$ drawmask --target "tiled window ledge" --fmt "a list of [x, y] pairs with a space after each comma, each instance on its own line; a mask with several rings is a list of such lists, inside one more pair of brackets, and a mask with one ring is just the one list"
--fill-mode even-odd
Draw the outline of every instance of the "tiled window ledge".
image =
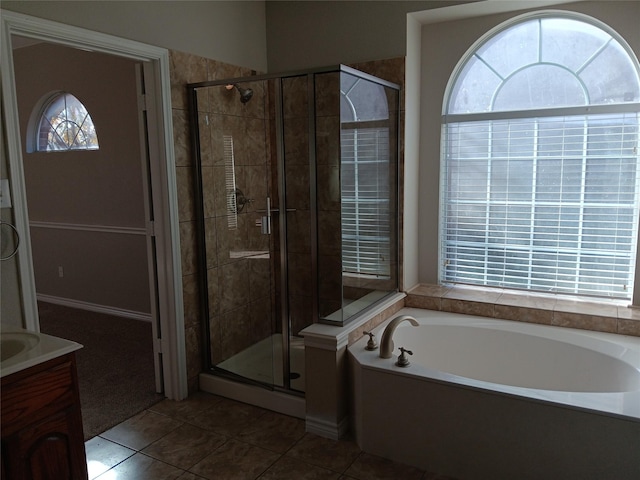
[[640, 309], [627, 306], [626, 302], [616, 301], [588, 301], [580, 298], [549, 294], [525, 293], [509, 290], [463, 286], [446, 286], [421, 284], [408, 291], [404, 306], [410, 307], [482, 316], [494, 318], [620, 334], [640, 337]]

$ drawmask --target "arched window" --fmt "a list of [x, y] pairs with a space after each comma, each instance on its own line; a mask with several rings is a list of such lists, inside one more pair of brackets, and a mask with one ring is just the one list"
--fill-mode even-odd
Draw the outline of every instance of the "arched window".
[[639, 135], [640, 79], [637, 59], [621, 38], [608, 28], [581, 16], [553, 14], [518, 19], [486, 37], [464, 58], [451, 80], [445, 101], [443, 119], [441, 224], [440, 228], [441, 282], [446, 282], [631, 299], [638, 231], [638, 209], [640, 190], [638, 139]]
[[95, 126], [85, 106], [72, 94], [64, 92], [58, 92], [46, 101], [36, 122], [33, 126], [34, 146], [30, 151], [57, 151], [80, 150], [97, 150], [99, 146]]

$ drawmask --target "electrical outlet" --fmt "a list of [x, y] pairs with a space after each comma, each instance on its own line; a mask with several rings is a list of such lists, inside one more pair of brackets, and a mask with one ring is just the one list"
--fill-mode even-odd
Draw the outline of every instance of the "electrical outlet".
[[60, 278], [63, 278], [64, 276], [64, 271], [62, 266], [59, 266], [58, 269], [58, 274]]

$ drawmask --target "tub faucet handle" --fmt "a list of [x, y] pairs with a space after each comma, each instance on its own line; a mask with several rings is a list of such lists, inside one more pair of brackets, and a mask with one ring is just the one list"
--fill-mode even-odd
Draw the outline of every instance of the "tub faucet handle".
[[405, 354], [413, 355], [413, 352], [402, 347], [398, 348], [401, 352], [396, 363], [396, 366], [403, 367], [407, 367], [411, 364], [410, 363], [409, 359], [407, 358]]
[[378, 348], [378, 344], [375, 338], [375, 334], [371, 332], [364, 331], [363, 333], [366, 335], [369, 335], [369, 339], [365, 348], [367, 350], [374, 350]]

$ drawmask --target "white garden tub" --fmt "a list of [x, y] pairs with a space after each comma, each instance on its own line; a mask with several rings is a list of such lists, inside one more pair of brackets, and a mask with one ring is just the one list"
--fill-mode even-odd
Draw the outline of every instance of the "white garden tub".
[[[381, 359], [378, 351], [365, 350], [367, 336], [349, 348], [353, 379], [353, 426], [357, 441], [364, 451], [465, 480], [489, 478], [520, 479], [558, 478], [567, 479], [640, 478], [640, 338], [410, 308], [406, 308], [394, 315], [412, 315], [421, 325], [415, 328], [407, 321], [398, 326], [393, 337], [396, 346], [392, 359]], [[400, 346], [412, 351], [409, 368], [395, 366]], [[386, 322], [374, 331], [380, 341]]]

